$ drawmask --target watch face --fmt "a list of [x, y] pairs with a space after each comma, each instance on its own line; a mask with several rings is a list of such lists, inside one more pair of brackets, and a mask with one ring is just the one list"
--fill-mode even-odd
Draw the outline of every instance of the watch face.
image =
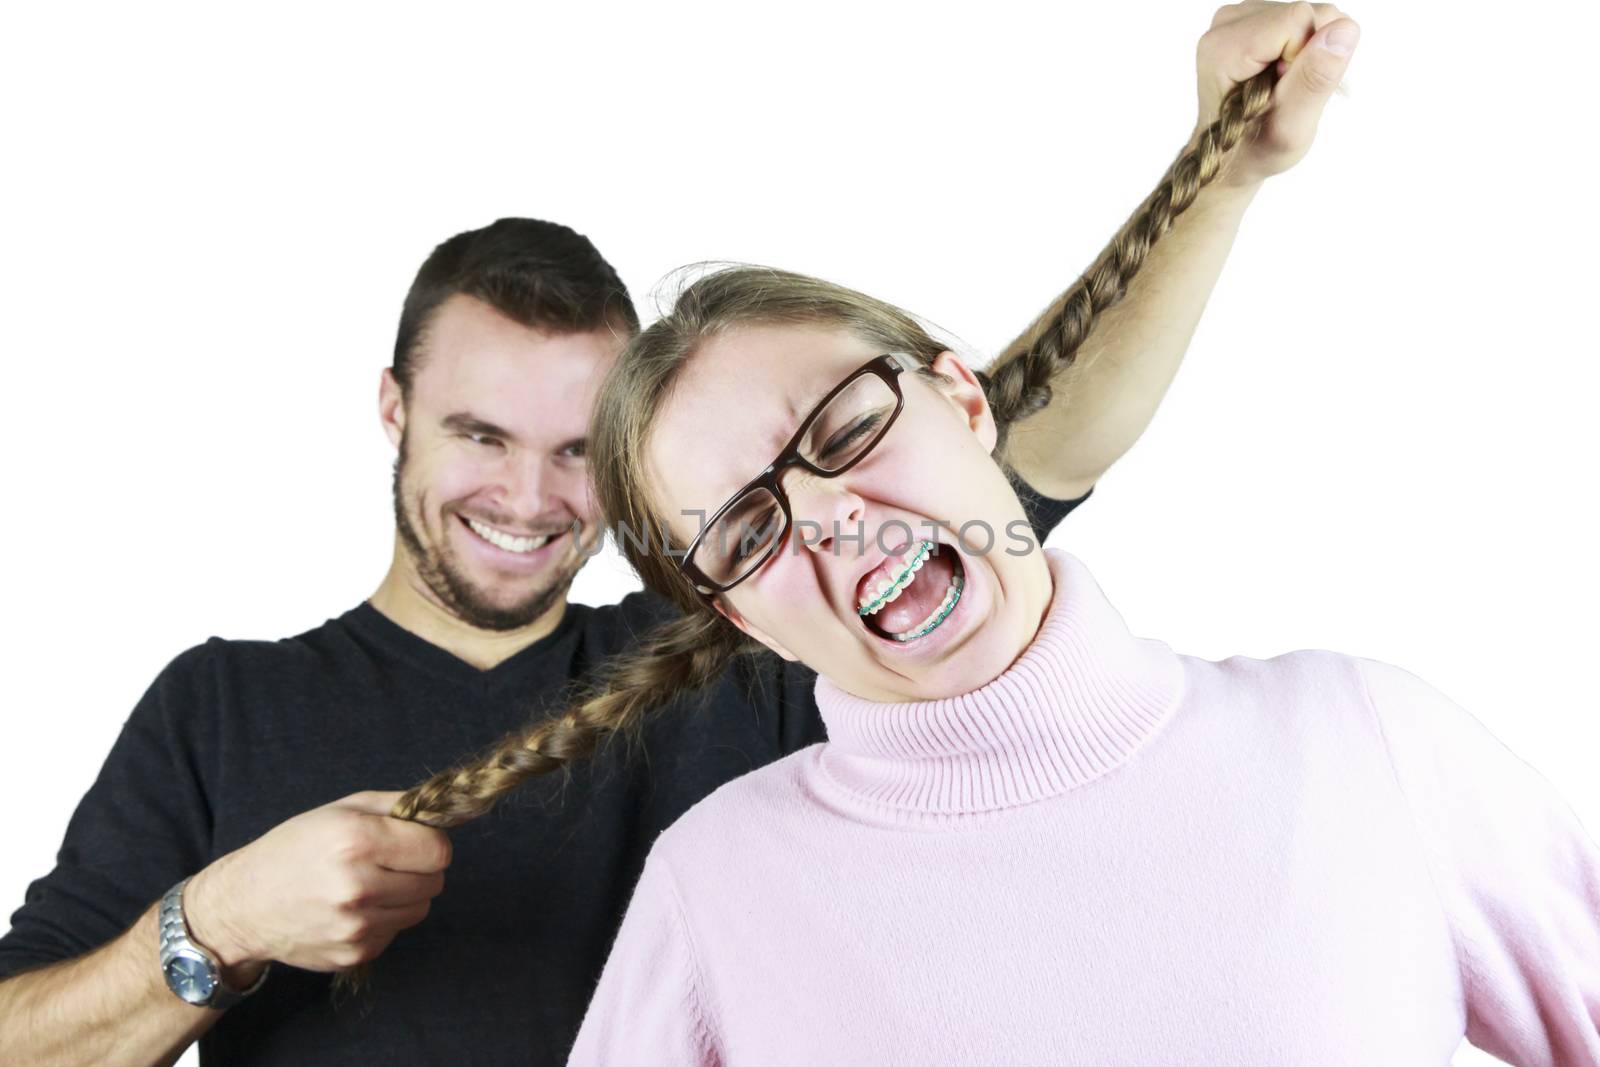
[[185, 954], [178, 954], [165, 965], [166, 983], [180, 998], [192, 1004], [202, 1004], [209, 1000], [216, 986], [216, 979], [209, 965], [202, 959]]

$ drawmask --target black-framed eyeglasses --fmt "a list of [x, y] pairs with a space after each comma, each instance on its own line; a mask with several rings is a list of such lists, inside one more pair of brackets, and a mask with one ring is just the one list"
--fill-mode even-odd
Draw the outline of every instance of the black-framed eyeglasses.
[[815, 405], [786, 446], [764, 470], [732, 496], [706, 522], [685, 551], [678, 567], [702, 595], [727, 591], [757, 571], [785, 541], [792, 522], [790, 503], [780, 481], [785, 469], [797, 465], [821, 477], [837, 477], [861, 461], [884, 436], [903, 408], [904, 398], [897, 378], [924, 365], [907, 353], [892, 352], [878, 356], [851, 373]]

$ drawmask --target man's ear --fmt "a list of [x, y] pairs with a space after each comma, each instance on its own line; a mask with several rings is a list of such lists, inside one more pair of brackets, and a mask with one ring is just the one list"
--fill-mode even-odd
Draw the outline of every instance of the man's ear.
[[379, 396], [379, 409], [380, 421], [386, 434], [393, 445], [398, 449], [404, 435], [406, 412], [403, 392], [391, 369], [386, 367], [381, 374]]
[[970, 368], [950, 350], [944, 350], [933, 361], [931, 369], [949, 379], [935, 386], [952, 402], [967, 421], [970, 429], [977, 435], [985, 450], [992, 453], [997, 440], [997, 428], [983, 388]]
[[718, 595], [712, 601], [713, 608], [742, 632], [758, 641], [786, 660], [794, 662], [799, 658], [775, 639], [745, 619], [736, 608], [727, 602], [725, 595]]

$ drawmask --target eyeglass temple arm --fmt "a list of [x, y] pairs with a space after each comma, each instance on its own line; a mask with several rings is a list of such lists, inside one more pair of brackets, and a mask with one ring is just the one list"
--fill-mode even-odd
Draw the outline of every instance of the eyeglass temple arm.
[[902, 371], [911, 372], [918, 370], [924, 365], [913, 356], [902, 352], [885, 353]]

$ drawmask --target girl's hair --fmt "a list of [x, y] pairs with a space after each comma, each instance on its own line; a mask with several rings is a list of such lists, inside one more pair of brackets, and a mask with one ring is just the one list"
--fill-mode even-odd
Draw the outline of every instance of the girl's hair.
[[[736, 267], [713, 272], [685, 288], [668, 312], [631, 341], [608, 378], [594, 413], [589, 463], [602, 511], [610, 527], [647, 535], [620, 537], [620, 547], [647, 587], [674, 600], [683, 610], [682, 618], [660, 625], [634, 650], [614, 657], [566, 702], [565, 709], [509, 735], [476, 759], [437, 774], [403, 794], [393, 815], [447, 829], [480, 816], [523, 781], [592, 755], [607, 736], [634, 731], [648, 712], [716, 680], [737, 657], [762, 650], [695, 594], [663, 551], [664, 526], [654, 512], [645, 461], [651, 427], [682, 366], [704, 341], [733, 327], [758, 324], [808, 324], [841, 327], [884, 349], [907, 352], [929, 363], [946, 348], [909, 314], [884, 302], [824, 281], [768, 268]], [[1027, 337], [1022, 351], [982, 379], [1002, 442], [1010, 426], [1049, 404], [1054, 376], [1071, 365], [1100, 314], [1120, 299], [1156, 241], [1219, 173], [1258, 118], [1268, 111], [1277, 73], [1270, 67], [1227, 94], [1217, 120], [1196, 133], [1134, 217]]]

